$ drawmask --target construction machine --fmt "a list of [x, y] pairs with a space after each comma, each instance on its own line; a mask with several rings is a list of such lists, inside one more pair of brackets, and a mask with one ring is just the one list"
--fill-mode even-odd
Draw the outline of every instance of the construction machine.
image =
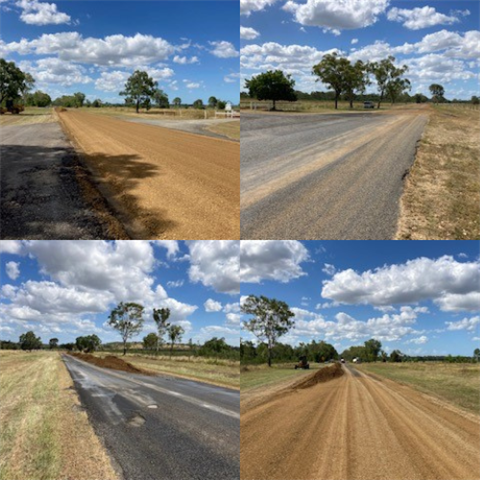
[[297, 369], [309, 369], [309, 364], [307, 360], [307, 356], [303, 356], [299, 357], [299, 362], [296, 364], [294, 368]]

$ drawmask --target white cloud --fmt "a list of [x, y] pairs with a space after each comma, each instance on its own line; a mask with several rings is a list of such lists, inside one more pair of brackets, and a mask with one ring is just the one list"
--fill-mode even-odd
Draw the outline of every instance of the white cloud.
[[324, 264], [324, 266], [321, 271], [328, 275], [333, 276], [336, 272], [336, 267], [330, 264]]
[[340, 2], [337, 0], [308, 0], [303, 5], [292, 0], [288, 0], [283, 7], [283, 9], [293, 14], [296, 21], [303, 25], [320, 27], [327, 31], [337, 34], [342, 30], [363, 28], [372, 25], [377, 21], [380, 14], [384, 13], [389, 3], [389, 0], [355, 0], [347, 2]]
[[355, 38], [351, 40], [351, 44], [353, 45], [358, 43], [359, 40], [356, 38]]
[[193, 56], [190, 58], [186, 57], [188, 56], [183, 56], [175, 55], [172, 62], [185, 65], [186, 64], [192, 64], [199, 63], [199, 60], [197, 56]]
[[212, 299], [207, 299], [207, 300], [204, 304], [205, 311], [208, 312], [218, 312], [222, 310], [222, 304], [219, 302]]
[[196, 89], [201, 87], [200, 83], [194, 82], [189, 82], [188, 84], [187, 82], [185, 86], [189, 89]]
[[44, 25], [56, 25], [70, 23], [71, 17], [68, 15], [57, 10], [57, 5], [52, 3], [46, 3], [35, 0], [21, 0], [16, 2], [16, 5], [20, 7], [22, 10], [20, 17], [21, 21], [27, 24], [43, 26]]
[[179, 280], [175, 281], [167, 281], [167, 287], [172, 288], [176, 288], [180, 287], [184, 285], [184, 280]]
[[253, 12], [257, 12], [263, 10], [267, 7], [272, 5], [278, 0], [240, 0], [240, 15], [249, 16]]
[[447, 330], [454, 331], [461, 330], [465, 330], [473, 332], [474, 331], [478, 331], [478, 327], [480, 326], [480, 316], [477, 316], [469, 318], [465, 318], [459, 321], [453, 322], [445, 322], [447, 326]]
[[234, 83], [238, 82], [240, 77], [240, 73], [231, 73], [225, 76], [224, 77], [224, 81], [227, 83]]
[[19, 65], [23, 70], [27, 70], [35, 79], [37, 82], [44, 83], [56, 84], [64, 86], [70, 86], [76, 84], [87, 84], [94, 81], [88, 74], [87, 70], [82, 66], [72, 62], [65, 62], [55, 57], [40, 58], [34, 63], [21, 61]]
[[238, 326], [240, 325], [241, 317], [242, 317], [241, 314], [235, 313], [227, 313], [226, 316], [227, 320], [226, 321], [226, 325], [229, 326]]
[[243, 39], [248, 40], [252, 40], [260, 36], [260, 34], [257, 30], [253, 29], [254, 28], [240, 26], [240, 38]]
[[167, 249], [167, 257], [170, 258], [174, 258], [177, 254], [179, 251], [179, 246], [177, 241], [173, 240], [158, 240], [154, 242], [154, 243], [159, 246], [164, 248]]
[[411, 343], [415, 344], [420, 345], [424, 344], [428, 342], [428, 337], [423, 335], [423, 336], [418, 337], [414, 338], [411, 339], [404, 343]]
[[212, 287], [215, 291], [223, 293], [235, 294], [239, 294], [240, 284], [239, 272], [240, 268], [240, 241], [221, 240], [223, 241], [187, 241], [190, 253], [190, 267], [188, 272], [190, 280], [195, 283], [199, 282], [208, 287]]
[[11, 261], [7, 263], [6, 264], [6, 272], [9, 278], [13, 280], [16, 280], [20, 274], [19, 266], [20, 264], [16, 262], [12, 261]]
[[214, 48], [209, 51], [214, 55], [219, 58], [229, 58], [238, 57], [239, 53], [231, 42], [225, 41], [212, 41], [208, 43]]
[[402, 23], [403, 26], [411, 30], [417, 30], [430, 27], [437, 25], [450, 25], [459, 22], [459, 18], [458, 17], [461, 12], [459, 12], [455, 15], [450, 15], [450, 16], [437, 12], [434, 7], [425, 6], [412, 9], [401, 9], [396, 7], [389, 9], [387, 16], [388, 20]]
[[22, 244], [22, 242], [18, 240], [0, 240], [0, 253], [17, 254], [21, 254], [23, 249]]
[[113, 70], [115, 71], [106, 71], [100, 73], [100, 77], [95, 81], [95, 88], [101, 91], [110, 92], [117, 92], [121, 91], [124, 87], [127, 80], [130, 75], [128, 72], [124, 71]]
[[280, 240], [256, 241], [241, 241], [241, 253], [240, 274], [242, 282], [249, 283], [259, 283], [265, 280], [273, 280], [285, 283], [293, 279], [306, 275], [302, 269], [301, 264], [309, 259], [308, 251], [302, 243], [294, 240]]
[[[425, 300], [432, 300], [438, 303], [441, 308], [445, 308], [445, 302], [449, 295], [468, 295], [479, 290], [480, 280], [479, 264], [475, 262], [458, 262], [451, 256], [444, 256], [438, 259], [420, 258], [408, 261], [404, 264], [386, 266], [373, 270], [369, 270], [360, 274], [351, 269], [344, 270], [335, 274], [332, 279], [323, 282], [322, 296], [340, 303], [355, 304], [368, 304], [375, 306], [402, 304], [410, 304]], [[469, 307], [474, 305], [466, 304], [462, 308]]]

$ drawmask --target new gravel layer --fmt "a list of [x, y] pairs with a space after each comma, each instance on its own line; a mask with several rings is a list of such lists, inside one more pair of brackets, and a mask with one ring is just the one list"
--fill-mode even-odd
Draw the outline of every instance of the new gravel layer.
[[60, 113], [61, 121], [81, 153], [86, 163], [93, 172], [101, 190], [121, 219], [131, 238], [154, 239], [234, 239], [240, 236], [239, 205], [239, 181], [240, 147], [238, 142], [216, 139], [160, 127], [129, 122], [85, 112], [71, 110]]
[[313, 115], [247, 114], [241, 118], [241, 239], [392, 239], [395, 235], [399, 211], [399, 200], [403, 190], [403, 179], [414, 160], [416, 144], [420, 138], [427, 120], [427, 116], [421, 109], [392, 114], [333, 114]]
[[391, 381], [375, 379], [347, 367], [343, 376], [305, 389], [286, 389], [267, 398], [244, 404], [242, 398], [241, 431], [241, 480], [247, 480], [386, 480], [478, 480], [480, 476], [480, 418], [475, 415]]
[[124, 480], [233, 480], [239, 478], [239, 392], [197, 382], [162, 376], [148, 376], [100, 368], [66, 355], [64, 360], [73, 380], [82, 402], [97, 433], [102, 439], [117, 465]]

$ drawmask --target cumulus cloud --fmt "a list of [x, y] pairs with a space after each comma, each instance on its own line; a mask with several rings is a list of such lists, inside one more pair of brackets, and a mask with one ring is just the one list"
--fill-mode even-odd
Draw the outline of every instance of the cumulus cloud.
[[359, 40], [356, 38], [355, 38], [351, 40], [351, 44], [353, 45], [358, 43]]
[[424, 344], [428, 342], [428, 337], [423, 335], [424, 336], [417, 337], [406, 341], [405, 343], [411, 343], [415, 344], [420, 345]]
[[415, 303], [425, 300], [431, 300], [437, 303], [439, 307], [447, 310], [449, 296], [454, 295], [462, 297], [474, 295], [473, 301], [461, 303], [459, 297], [455, 297], [455, 305], [458, 310], [468, 310], [480, 307], [475, 300], [480, 286], [480, 272], [478, 262], [458, 262], [451, 256], [444, 256], [438, 259], [420, 258], [411, 260], [403, 264], [385, 266], [374, 270], [358, 273], [351, 269], [344, 270], [337, 273], [329, 280], [323, 281], [322, 296], [340, 303], [355, 304], [368, 304], [375, 306]]
[[336, 269], [333, 265], [325, 263], [323, 269], [322, 267], [322, 272], [324, 272], [326, 274], [331, 276], [335, 274], [336, 270]]
[[235, 83], [239, 81], [240, 77], [240, 73], [231, 73], [224, 76], [224, 81], [227, 83]]
[[430, 27], [437, 25], [450, 25], [460, 21], [458, 16], [464, 14], [469, 11], [463, 12], [457, 12], [453, 15], [447, 15], [437, 12], [434, 7], [426, 6], [412, 9], [401, 9], [396, 7], [389, 9], [387, 16], [388, 20], [398, 22], [403, 24], [403, 26], [411, 30], [417, 30]]
[[83, 66], [70, 62], [65, 62], [55, 57], [49, 57], [40, 59], [35, 62], [20, 62], [19, 66], [24, 70], [26, 70], [34, 77], [37, 82], [55, 84], [63, 86], [70, 86], [76, 84], [87, 84], [93, 82], [93, 79], [89, 76], [87, 71]]
[[199, 63], [199, 60], [197, 56], [193, 56], [189, 58], [187, 56], [183, 56], [175, 55], [172, 62], [185, 65], [186, 64], [192, 64]]
[[338, 0], [307, 0], [307, 2], [302, 4], [289, 0], [283, 7], [283, 9], [293, 14], [296, 21], [303, 25], [320, 27], [327, 31], [338, 34], [340, 30], [364, 28], [376, 23], [380, 14], [384, 13], [389, 3], [389, 0], [355, 0], [347, 2], [338, 2]]
[[258, 37], [260, 34], [258, 31], [252, 28], [240, 26], [240, 38], [243, 39], [248, 40], [252, 40]]
[[307, 274], [302, 270], [301, 264], [309, 259], [309, 255], [308, 251], [302, 243], [294, 240], [280, 240], [258, 241], [241, 241], [241, 251], [240, 274], [242, 282], [249, 283], [259, 283], [265, 280], [270, 280], [279, 281], [284, 283]]
[[15, 280], [19, 277], [20, 273], [19, 266], [20, 264], [16, 262], [12, 261], [6, 263], [6, 271], [7, 275], [10, 279]]
[[18, 240], [0, 240], [0, 253], [16, 254], [20, 254], [21, 253], [23, 249], [22, 242]]
[[207, 300], [204, 304], [205, 311], [208, 312], [217, 312], [222, 310], [222, 304], [219, 302], [212, 299], [207, 299]]
[[188, 271], [190, 280], [194, 283], [200, 282], [205, 286], [213, 288], [217, 292], [232, 294], [238, 294], [240, 289], [240, 280], [239, 276], [240, 264], [240, 241], [221, 240], [223, 241], [191, 241], [187, 242], [189, 250], [190, 267]]
[[478, 331], [478, 327], [480, 326], [480, 316], [476, 316], [471, 318], [465, 318], [459, 321], [453, 322], [445, 322], [447, 326], [447, 330], [455, 331], [462, 330], [466, 330], [471, 332]]
[[41, 2], [34, 0], [21, 0], [16, 2], [16, 5], [22, 9], [20, 20], [27, 24], [43, 26], [44, 25], [56, 25], [70, 23], [71, 17], [68, 15], [57, 10], [57, 4]]
[[213, 55], [219, 58], [229, 58], [238, 57], [239, 53], [231, 42], [225, 41], [212, 41], [208, 43], [213, 47], [210, 51]]
[[264, 10], [267, 7], [274, 4], [278, 0], [240, 0], [240, 15], [249, 16], [252, 12], [256, 12]]

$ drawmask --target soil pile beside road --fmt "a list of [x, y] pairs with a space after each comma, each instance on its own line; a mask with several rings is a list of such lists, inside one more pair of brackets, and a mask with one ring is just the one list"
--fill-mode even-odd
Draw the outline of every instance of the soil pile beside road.
[[294, 389], [304, 389], [309, 388], [319, 383], [324, 383], [339, 377], [343, 375], [344, 371], [339, 363], [335, 363], [335, 364], [322, 368], [316, 372], [306, 377], [295, 383], [292, 387]]
[[148, 375], [155, 375], [155, 373], [140, 369], [125, 361], [115, 356], [107, 356], [103, 358], [94, 356], [90, 354], [76, 353], [71, 353], [71, 355], [75, 357], [88, 363], [90, 363], [99, 367], [106, 368], [128, 372], [133, 373]]

